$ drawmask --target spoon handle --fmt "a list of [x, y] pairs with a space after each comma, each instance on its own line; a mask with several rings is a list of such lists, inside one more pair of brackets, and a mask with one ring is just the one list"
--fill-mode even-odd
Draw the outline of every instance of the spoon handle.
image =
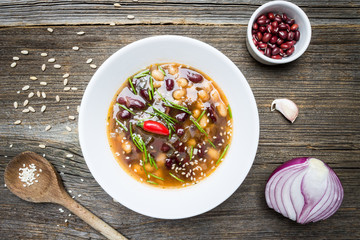
[[107, 238], [113, 240], [127, 240], [127, 238], [122, 235], [114, 229], [109, 225], [96, 216], [69, 196], [65, 198], [65, 200], [61, 202], [61, 204], [88, 224]]

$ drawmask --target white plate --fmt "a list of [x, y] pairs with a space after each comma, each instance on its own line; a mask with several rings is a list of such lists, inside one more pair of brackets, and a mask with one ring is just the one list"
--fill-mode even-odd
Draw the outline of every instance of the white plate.
[[[200, 41], [185, 37], [177, 36], [156, 36], [137, 41], [124, 47], [108, 58], [96, 72], [87, 87], [82, 100], [79, 118], [79, 140], [85, 160], [93, 176], [107, 193], [123, 205], [139, 213], [153, 217], [167, 219], [178, 219], [194, 216], [206, 212], [219, 205], [234, 193], [244, 180], [253, 163], [258, 144], [259, 134], [259, 119], [255, 100], [251, 90], [245, 78], [236, 65], [218, 50]], [[167, 62], [174, 62], [186, 64], [202, 71], [216, 81], [224, 92], [231, 106], [234, 121], [233, 132], [233, 139], [225, 159], [213, 173], [198, 184], [189, 187], [177, 189], [160, 189], [137, 181], [127, 174], [115, 160], [110, 149], [106, 133], [106, 117], [112, 98], [125, 80], [134, 73], [154, 63], [164, 63]]]

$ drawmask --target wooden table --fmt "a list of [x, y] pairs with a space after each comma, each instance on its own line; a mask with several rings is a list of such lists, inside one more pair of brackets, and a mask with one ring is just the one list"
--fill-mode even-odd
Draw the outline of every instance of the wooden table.
[[[4, 186], [3, 174], [8, 161], [18, 153], [29, 149], [45, 156], [61, 174], [67, 188], [78, 201], [130, 239], [360, 239], [360, 203], [359, 198], [360, 160], [360, 76], [359, 72], [360, 54], [360, 1], [313, 1], [309, 0], [293, 1], [307, 13], [311, 22], [313, 35], [310, 46], [303, 56], [295, 62], [280, 66], [265, 66], [255, 61], [248, 53], [245, 44], [247, 22], [254, 10], [267, 1], [205, 0], [130, 1], [126, 0], [120, 1], [122, 7], [114, 7], [114, 1], [23, 1], [1, 0], [0, 5], [0, 106], [0, 239], [103, 239], [103, 237], [66, 210], [59, 212], [59, 206], [48, 204], [32, 204], [19, 199]], [[225, 202], [211, 211], [193, 218], [173, 221], [149, 218], [136, 213], [115, 202], [104, 192], [91, 175], [84, 161], [78, 141], [77, 122], [77, 109], [89, 80], [95, 71], [85, 61], [91, 57], [98, 67], [113, 53], [127, 44], [146, 37], [165, 34], [183, 35], [201, 40], [219, 49], [235, 63], [246, 77], [254, 93], [259, 111], [261, 132], [259, 146], [253, 167], [241, 187]], [[345, 193], [344, 201], [338, 212], [326, 221], [302, 226], [285, 218], [267, 207], [264, 196], [264, 190], [267, 178], [274, 169], [286, 160], [301, 156], [312, 156], [324, 160], [335, 170], [342, 182]], [[292, 125], [278, 113], [270, 111], [270, 104], [274, 99], [283, 97], [293, 99], [300, 107], [300, 116]], [[23, 104], [31, 91], [35, 93], [27, 105], [35, 108], [35, 113], [22, 113]], [[64, 73], [69, 73], [68, 81], [69, 91], [64, 91], [63, 78]], [[55, 69], [47, 60], [53, 56], [62, 69]], [[37, 91], [46, 92], [46, 98], [36, 96]], [[41, 105], [46, 105], [46, 112], [40, 113]], [[20, 50], [29, 50], [29, 55], [20, 54]], [[55, 102], [55, 95], [60, 95], [61, 102]], [[22, 91], [24, 85], [30, 85], [30, 90]], [[13, 125], [15, 120], [23, 120], [20, 125]], [[17, 62], [17, 67], [10, 68], [11, 62]], [[31, 81], [29, 76], [36, 76], [39, 80]], [[16, 100], [19, 105], [18, 110], [12, 105]], [[12, 61], [13, 56], [20, 57], [19, 61]], [[47, 66], [45, 71], [40, 70], [43, 63]], [[53, 126], [49, 131], [44, 131], [47, 125]], [[127, 15], [134, 15], [135, 19], [128, 19]], [[80, 47], [78, 51], [73, 50], [74, 45]], [[45, 144], [46, 148], [40, 148], [38, 144]], [[66, 126], [71, 128], [72, 132], [66, 131]], [[76, 35], [83, 30], [85, 35]], [[47, 82], [46, 87], [38, 82]], [[67, 116], [76, 116], [74, 121]], [[48, 57], [40, 56], [44, 51]], [[54, 30], [51, 34], [48, 27]]]

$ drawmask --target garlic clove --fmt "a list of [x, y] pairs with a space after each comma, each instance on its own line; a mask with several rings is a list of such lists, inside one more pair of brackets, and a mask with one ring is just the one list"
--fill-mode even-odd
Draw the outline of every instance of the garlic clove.
[[272, 102], [271, 107], [271, 111], [277, 110], [281, 113], [282, 113], [285, 118], [286, 118], [292, 123], [295, 121], [298, 115], [299, 111], [297, 105], [292, 101], [288, 99], [284, 98], [285, 99], [276, 99]]

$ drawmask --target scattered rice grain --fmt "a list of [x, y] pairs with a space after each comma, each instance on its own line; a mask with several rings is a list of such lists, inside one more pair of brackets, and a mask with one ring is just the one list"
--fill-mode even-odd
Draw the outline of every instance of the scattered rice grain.
[[41, 53], [40, 56], [45, 57], [49, 55], [46, 53]]
[[23, 106], [27, 106], [29, 102], [27, 99], [23, 102]]
[[94, 64], [90, 64], [90, 67], [94, 69], [96, 69], [98, 67]]
[[68, 118], [71, 120], [75, 120], [75, 116], [70, 115]]
[[43, 71], [47, 70], [46, 69], [46, 64], [42, 64], [41, 69]]
[[64, 91], [69, 91], [70, 89], [70, 87], [64, 87]]
[[38, 79], [36, 76], [30, 76], [30, 80], [33, 80], [34, 81]]
[[46, 98], [46, 94], [47, 93], [43, 92], [41, 94], [44, 99]]
[[77, 111], [79, 114], [80, 108], [80, 106], [77, 106]]
[[17, 63], [16, 62], [12, 62], [14, 63], [10, 63], [12, 64], [9, 66], [13, 68], [16, 67]]
[[70, 76], [70, 74], [69, 73], [65, 73], [63, 76], [63, 78], [66, 78]]
[[63, 84], [65, 87], [68, 83], [68, 79], [66, 77], [63, 82]]
[[79, 31], [81, 32], [77, 32], [77, 35], [84, 35], [86, 33], [83, 31]]
[[45, 128], [45, 131], [49, 131], [52, 127], [51, 125], [47, 125]]
[[28, 98], [32, 98], [34, 96], [34, 92], [30, 92], [28, 95]]
[[90, 59], [87, 59], [86, 63], [89, 64], [94, 60], [92, 58], [88, 58]]
[[38, 96], [36, 97], [41, 97], [41, 95], [40, 91], [37, 91], [36, 95]]
[[76, 87], [71, 87], [71, 90], [75, 91], [79, 89]]
[[43, 149], [47, 147], [46, 146], [45, 144], [39, 144], [39, 147]]
[[47, 82], [43, 82], [45, 81], [41, 82], [40, 81], [40, 85], [46, 86], [47, 84]]
[[20, 60], [20, 58], [15, 56], [14, 55], [13, 60], [16, 61]]
[[73, 130], [68, 126], [65, 127], [67, 131], [71, 132]]
[[119, 3], [114, 3], [114, 7], [121, 7], [121, 4]]
[[41, 108], [41, 112], [44, 112], [46, 110], [46, 106], [44, 104]]
[[24, 113], [29, 113], [31, 111], [27, 108], [26, 108], [21, 111]]
[[49, 59], [48, 60], [49, 63], [53, 63], [57, 60], [55, 58], [51, 58]]
[[25, 85], [22, 89], [24, 91], [28, 90], [30, 87], [29, 85]]
[[19, 108], [18, 107], [18, 102], [15, 101], [13, 104], [15, 109]]
[[109, 26], [110, 25], [111, 26], [115, 26], [115, 22], [110, 22]]
[[22, 124], [21, 123], [22, 121], [21, 120], [17, 120], [13, 123], [16, 125]]
[[68, 158], [72, 158], [73, 156], [73, 154], [67, 154], [66, 157]]
[[56, 64], [55, 63], [54, 68], [59, 69], [61, 68], [61, 65], [60, 64]]
[[28, 108], [32, 113], [33, 111], [33, 113], [37, 111], [31, 106], [29, 106]]
[[127, 18], [130, 20], [132, 20], [136, 17], [133, 15], [127, 15]]
[[21, 54], [26, 55], [29, 53], [28, 50], [23, 50], [22, 49]]
[[79, 49], [79, 47], [77, 46], [75, 46], [71, 48], [75, 51], [78, 51]]
[[57, 96], [55, 98], [56, 102], [60, 102], [60, 99], [59, 95], [55, 95]]
[[47, 31], [51, 33], [54, 31], [52, 28], [47, 28]]

